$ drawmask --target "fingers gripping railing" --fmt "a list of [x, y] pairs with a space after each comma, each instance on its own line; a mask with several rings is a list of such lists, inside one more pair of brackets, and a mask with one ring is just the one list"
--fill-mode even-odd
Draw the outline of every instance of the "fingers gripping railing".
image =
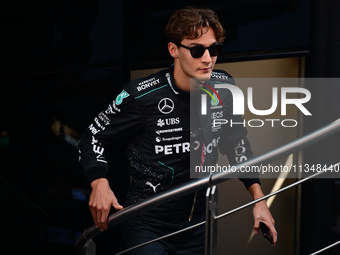
[[[119, 211], [109, 216], [108, 221], [108, 229], [118, 224], [124, 220], [141, 212], [153, 206], [155, 206], [178, 197], [186, 195], [196, 191], [200, 189], [207, 188], [210, 182], [208, 176], [207, 178], [197, 179], [186, 184], [178, 187], [171, 190], [149, 198], [140, 203], [139, 203], [126, 207]], [[76, 250], [80, 254], [92, 255], [94, 253], [89, 253], [82, 248], [89, 244], [93, 247], [92, 239], [96, 236], [101, 232], [94, 224], [84, 231], [77, 241], [75, 246]]]
[[[340, 131], [340, 121], [338, 120], [328, 125], [278, 148], [242, 163], [235, 166], [235, 171], [231, 172], [219, 173], [214, 174], [207, 177], [196, 179], [178, 187], [149, 198], [140, 203], [127, 207], [109, 216], [108, 221], [108, 227], [111, 228], [127, 218], [137, 214], [148, 208], [191, 193], [204, 188], [208, 188], [232, 178], [238, 177], [241, 173], [239, 171], [246, 166], [251, 166], [269, 163], [307, 147], [332, 135]], [[76, 253], [83, 255], [84, 254], [89, 255], [95, 254], [95, 246], [92, 239], [101, 232], [94, 224], [84, 231], [75, 244]], [[257, 200], [243, 206], [244, 207], [249, 206], [257, 202]], [[272, 193], [260, 199], [259, 201], [275, 194]], [[197, 225], [205, 224], [203, 222]], [[218, 217], [223, 217], [224, 215]]]

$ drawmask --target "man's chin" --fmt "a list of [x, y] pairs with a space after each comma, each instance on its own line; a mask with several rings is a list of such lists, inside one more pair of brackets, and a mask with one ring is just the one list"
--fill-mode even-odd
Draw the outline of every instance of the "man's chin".
[[199, 74], [194, 78], [201, 80], [209, 80], [211, 77], [211, 72], [206, 72], [208, 73]]

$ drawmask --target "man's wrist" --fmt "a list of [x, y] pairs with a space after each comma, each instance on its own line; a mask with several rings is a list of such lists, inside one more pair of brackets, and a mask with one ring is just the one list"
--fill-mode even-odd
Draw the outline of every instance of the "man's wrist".
[[260, 185], [256, 183], [255, 183], [249, 187], [249, 191], [251, 194], [254, 200], [256, 200], [264, 196], [262, 189]]
[[93, 188], [101, 183], [108, 184], [108, 180], [105, 178], [100, 178], [93, 180], [91, 183], [91, 188]]

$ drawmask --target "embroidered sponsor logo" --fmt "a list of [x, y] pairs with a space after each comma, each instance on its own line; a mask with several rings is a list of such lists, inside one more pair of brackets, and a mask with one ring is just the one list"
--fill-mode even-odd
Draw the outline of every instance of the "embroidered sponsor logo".
[[170, 87], [176, 95], [179, 94], [174, 88], [171, 81], [170, 74], [169, 73], [165, 73], [167, 74], [165, 75], [167, 79], [168, 83]]
[[156, 142], [169, 141], [174, 141], [175, 139], [175, 141], [179, 140], [183, 138], [183, 136], [178, 136], [176, 137], [167, 137], [169, 138], [163, 137], [156, 137]]
[[181, 127], [179, 128], [175, 128], [162, 130], [158, 130], [154, 131], [157, 133], [155, 134], [161, 135], [159, 134], [170, 133], [183, 131], [183, 128]]
[[123, 101], [123, 99], [128, 97], [130, 95], [124, 90], [117, 96], [115, 101], [116, 105], [120, 105]]
[[92, 123], [89, 127], [89, 129], [93, 135], [97, 134], [99, 131], [96, 127], [95, 128], [93, 124]]
[[92, 136], [92, 140], [91, 145], [92, 143], [93, 149], [92, 147], [94, 154], [95, 152], [96, 156], [98, 162], [102, 162], [107, 163], [107, 162], [103, 156], [104, 152], [104, 149], [99, 142], [94, 136]]
[[[206, 101], [207, 101], [206, 96], [207, 93], [211, 98], [210, 103], [211, 106], [210, 109], [221, 108], [222, 108], [222, 102], [220, 97], [217, 91], [211, 86], [205, 83], [200, 83], [204, 86], [198, 88], [200, 89], [206, 93], [206, 94], [203, 94], [202, 95], [202, 100], [201, 111], [202, 115], [206, 115], [207, 108], [207, 104]], [[211, 90], [212, 92], [212, 93], [210, 92]]]
[[137, 89], [139, 91], [141, 91], [145, 89], [149, 88], [158, 84], [159, 84], [160, 80], [158, 79], [153, 78], [149, 79], [138, 84]]
[[158, 108], [160, 112], [164, 114], [168, 114], [172, 112], [173, 111], [175, 106], [173, 101], [169, 98], [164, 98], [160, 100], [158, 104]]
[[103, 112], [101, 112], [100, 114], [99, 112], [98, 118], [103, 122], [105, 126], [109, 125], [111, 121], [110, 120], [107, 115]]
[[218, 73], [213, 71], [211, 75], [211, 79], [212, 78], [227, 80], [229, 78], [226, 74], [222, 73]]
[[116, 114], [116, 112], [120, 112], [121, 110], [118, 108], [117, 107], [115, 101], [113, 101], [111, 106], [110, 104], [107, 109], [105, 111], [106, 114]]
[[180, 121], [179, 117], [177, 117], [175, 118], [160, 119], [159, 118], [157, 122], [157, 126], [162, 127], [166, 125], [168, 126], [171, 125], [179, 124], [180, 122]]
[[158, 154], [162, 154], [167, 155], [183, 153], [190, 152], [190, 143], [188, 142], [183, 142], [185, 143], [181, 143], [166, 145], [155, 145], [155, 153]]

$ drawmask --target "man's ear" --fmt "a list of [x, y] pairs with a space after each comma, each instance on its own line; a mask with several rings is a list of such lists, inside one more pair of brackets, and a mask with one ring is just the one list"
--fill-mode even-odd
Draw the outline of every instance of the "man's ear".
[[177, 58], [178, 56], [178, 49], [177, 45], [171, 42], [169, 42], [168, 45], [168, 49], [170, 54], [173, 58]]

